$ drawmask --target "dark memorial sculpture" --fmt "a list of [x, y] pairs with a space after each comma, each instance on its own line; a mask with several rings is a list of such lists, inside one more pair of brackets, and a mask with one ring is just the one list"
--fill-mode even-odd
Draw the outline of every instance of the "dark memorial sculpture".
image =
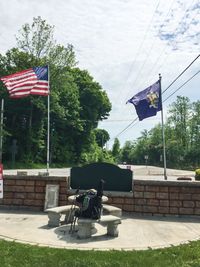
[[75, 189], [79, 188], [83, 190], [87, 190], [91, 188], [98, 188], [99, 181], [102, 179], [105, 181], [104, 190], [106, 191], [110, 191], [131, 192], [132, 190], [132, 184], [133, 174], [131, 170], [129, 169], [124, 169], [120, 168], [116, 165], [108, 163], [91, 163], [93, 164], [89, 164], [82, 167], [74, 167], [71, 169], [70, 180], [70, 185], [71, 189]]

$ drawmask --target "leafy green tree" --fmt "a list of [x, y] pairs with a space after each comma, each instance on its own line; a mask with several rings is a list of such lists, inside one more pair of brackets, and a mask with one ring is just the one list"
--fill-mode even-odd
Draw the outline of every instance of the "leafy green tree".
[[190, 165], [190, 166], [194, 166], [195, 169], [199, 167], [200, 163], [200, 119], [200, 102], [199, 100], [197, 101], [192, 103], [191, 106], [191, 118], [189, 122], [189, 134], [190, 140], [188, 140], [190, 146], [188, 150], [185, 155], [185, 158]]
[[109, 134], [106, 130], [102, 129], [95, 129], [94, 131], [96, 139], [96, 141], [98, 145], [98, 146], [103, 148], [107, 142], [108, 142], [110, 138]]
[[125, 162], [128, 164], [134, 164], [132, 163], [136, 164], [136, 163], [134, 155], [135, 149], [135, 142], [130, 141], [126, 141], [124, 145], [121, 150], [121, 159], [122, 163]]
[[[165, 132], [167, 167], [176, 168], [197, 168], [200, 163], [200, 148], [199, 150], [200, 142], [200, 133], [199, 129], [200, 121], [200, 100], [191, 104], [188, 98], [184, 97], [178, 96], [175, 102], [172, 103], [169, 110], [169, 116], [164, 126]], [[148, 163], [156, 166], [163, 165], [163, 162], [159, 162], [163, 153], [162, 130], [161, 124], [158, 124], [149, 131], [146, 130], [142, 132], [140, 137], [134, 142], [127, 142], [122, 149], [122, 160], [136, 164], [142, 164], [145, 162], [144, 155], [148, 155]]]
[[[20, 50], [32, 56], [34, 60], [44, 59], [44, 63], [48, 62], [48, 63], [61, 68], [68, 66], [73, 67], [77, 65], [75, 58], [75, 53], [71, 44], [67, 44], [67, 48], [59, 44], [56, 44], [56, 40], [54, 38], [54, 26], [49, 25], [48, 23], [39, 16], [33, 19], [33, 23], [31, 25], [27, 23], [23, 25], [19, 32], [19, 36], [16, 37], [17, 41], [17, 45]], [[56, 74], [58, 74], [58, 70], [57, 72]]]
[[112, 149], [112, 154], [116, 161], [117, 163], [120, 159], [121, 153], [120, 147], [120, 143], [118, 138], [116, 138], [115, 137], [114, 142]]
[[169, 110], [169, 114], [168, 123], [172, 126], [170, 127], [174, 127], [176, 138], [179, 140], [180, 144], [180, 148], [182, 147], [183, 151], [185, 149], [187, 149], [188, 143], [188, 133], [189, 135], [188, 128], [188, 124], [190, 116], [190, 102], [188, 98], [186, 97], [184, 97], [178, 96], [176, 102], [172, 103]]
[[148, 155], [149, 157], [149, 132], [146, 130], [145, 130], [141, 132], [141, 138], [140, 136], [137, 140], [137, 145], [135, 147], [135, 159], [137, 164], [144, 164], [145, 160], [145, 155]]
[[[22, 27], [17, 38], [18, 48], [14, 48], [8, 51], [4, 56], [0, 54], [0, 76], [6, 75], [35, 66], [49, 65], [50, 73], [50, 113], [51, 145], [50, 158], [52, 163], [61, 163], [66, 162], [71, 163], [80, 161], [83, 153], [89, 153], [96, 141], [93, 137], [93, 131], [97, 127], [98, 121], [107, 118], [111, 109], [111, 105], [106, 93], [98, 83], [94, 81], [88, 72], [75, 68], [76, 64], [75, 54], [73, 50], [73, 46], [69, 44], [65, 47], [56, 43], [53, 37], [53, 30], [55, 29], [39, 17], [33, 19], [32, 25], [26, 24]], [[17, 159], [21, 161], [30, 162], [45, 162], [46, 152], [47, 110], [47, 97], [37, 96], [32, 96], [25, 98], [15, 100], [9, 99], [6, 89], [0, 84], [1, 89], [0, 96], [5, 98], [5, 127], [8, 134], [5, 140], [4, 151], [4, 158], [8, 160], [10, 157], [9, 152], [13, 139], [17, 139], [18, 149]]]
[[192, 114], [190, 122], [190, 132], [191, 146], [192, 148], [199, 147], [200, 145], [200, 101], [198, 100], [197, 102], [193, 102], [191, 106], [192, 108]]
[[111, 109], [111, 104], [105, 92], [100, 85], [100, 84], [93, 80], [92, 76], [90, 76], [88, 72], [84, 70], [83, 71], [77, 68], [73, 68], [71, 71], [73, 76], [74, 81], [78, 87], [79, 93], [79, 99], [81, 108], [80, 113], [80, 117], [82, 124], [83, 129], [78, 133], [74, 136], [75, 144], [76, 158], [78, 162], [81, 157], [81, 151], [87, 149], [91, 144], [91, 136], [92, 132], [97, 126], [99, 121], [107, 118]]

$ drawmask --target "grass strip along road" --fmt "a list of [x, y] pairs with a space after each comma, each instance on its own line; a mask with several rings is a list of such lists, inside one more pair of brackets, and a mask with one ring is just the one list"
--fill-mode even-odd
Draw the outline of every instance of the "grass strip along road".
[[186, 267], [200, 267], [200, 241], [193, 241], [186, 245], [175, 246], [169, 248], [152, 250], [152, 249], [141, 251], [118, 251], [114, 250], [108, 251], [94, 251], [74, 250], [50, 248], [46, 247], [35, 246], [0, 240], [0, 266], [3, 267], [99, 267], [97, 266], [106, 267], [145, 267]]

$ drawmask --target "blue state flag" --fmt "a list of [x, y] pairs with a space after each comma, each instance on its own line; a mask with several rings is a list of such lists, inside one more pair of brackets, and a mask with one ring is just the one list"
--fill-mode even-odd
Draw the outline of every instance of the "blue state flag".
[[157, 112], [162, 110], [161, 90], [160, 81], [159, 79], [158, 81], [144, 90], [135, 95], [130, 99], [126, 102], [128, 103], [132, 103], [135, 106], [136, 112], [138, 116], [140, 121], [144, 119], [149, 117], [154, 116], [158, 113]]

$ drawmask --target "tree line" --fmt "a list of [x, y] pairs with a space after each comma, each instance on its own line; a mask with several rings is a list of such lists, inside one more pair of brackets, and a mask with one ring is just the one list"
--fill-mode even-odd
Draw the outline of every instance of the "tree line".
[[[0, 77], [36, 66], [49, 65], [50, 77], [50, 166], [70, 165], [101, 161], [132, 164], [146, 164], [158, 166], [163, 166], [163, 148], [161, 124], [157, 125], [148, 131], [144, 130], [138, 139], [127, 141], [121, 148], [119, 140], [115, 139], [112, 149], [109, 151], [104, 148], [110, 137], [106, 130], [98, 128], [98, 122], [108, 118], [111, 108], [111, 104], [106, 93], [101, 86], [90, 74], [87, 70], [80, 70], [72, 44], [65, 46], [58, 44], [54, 38], [54, 27], [50, 25], [40, 17], [33, 18], [33, 23], [23, 25], [16, 38], [16, 47], [9, 50], [4, 55], [0, 53]], [[0, 86], [0, 98], [5, 100], [3, 142], [3, 163], [16, 161], [22, 163], [28, 164], [41, 163], [45, 164], [46, 160], [47, 134], [47, 97], [39, 96], [31, 96], [19, 99], [10, 99], [7, 90], [1, 81]], [[165, 127], [167, 167], [193, 169], [199, 166], [200, 162], [200, 101], [192, 102], [186, 97], [178, 96], [175, 102], [170, 105]]]
[[[168, 115], [166, 122], [164, 126], [165, 133], [167, 168], [171, 168], [194, 169], [200, 167], [200, 101], [191, 102], [188, 97], [178, 96], [177, 97], [176, 101], [169, 106]], [[143, 131], [138, 139], [134, 141], [127, 141], [121, 149], [117, 139], [114, 144], [118, 151], [115, 155], [118, 155], [118, 161], [130, 164], [147, 164], [157, 166], [163, 166], [163, 150], [162, 129], [162, 125], [158, 124], [149, 131], [145, 130]]]
[[[110, 156], [107, 152], [102, 150], [102, 144], [98, 142], [104, 135], [104, 143], [109, 139], [108, 134], [105, 130], [97, 129], [98, 122], [107, 118], [111, 109], [111, 104], [106, 93], [98, 82], [96, 82], [87, 70], [81, 70], [78, 66], [73, 46], [69, 43], [66, 47], [56, 43], [54, 36], [54, 27], [50, 25], [40, 17], [33, 18], [33, 23], [23, 25], [16, 38], [16, 47], [9, 50], [4, 55], [0, 53], [0, 77], [7, 75], [36, 66], [40, 66], [49, 65], [50, 77], [50, 164], [74, 164], [88, 162], [88, 161], [109, 160]], [[47, 97], [39, 96], [31, 96], [19, 99], [10, 99], [6, 88], [0, 82], [0, 97], [5, 99], [4, 121], [3, 144], [3, 162], [7, 162], [15, 160], [22, 163], [46, 163], [47, 117]]]

